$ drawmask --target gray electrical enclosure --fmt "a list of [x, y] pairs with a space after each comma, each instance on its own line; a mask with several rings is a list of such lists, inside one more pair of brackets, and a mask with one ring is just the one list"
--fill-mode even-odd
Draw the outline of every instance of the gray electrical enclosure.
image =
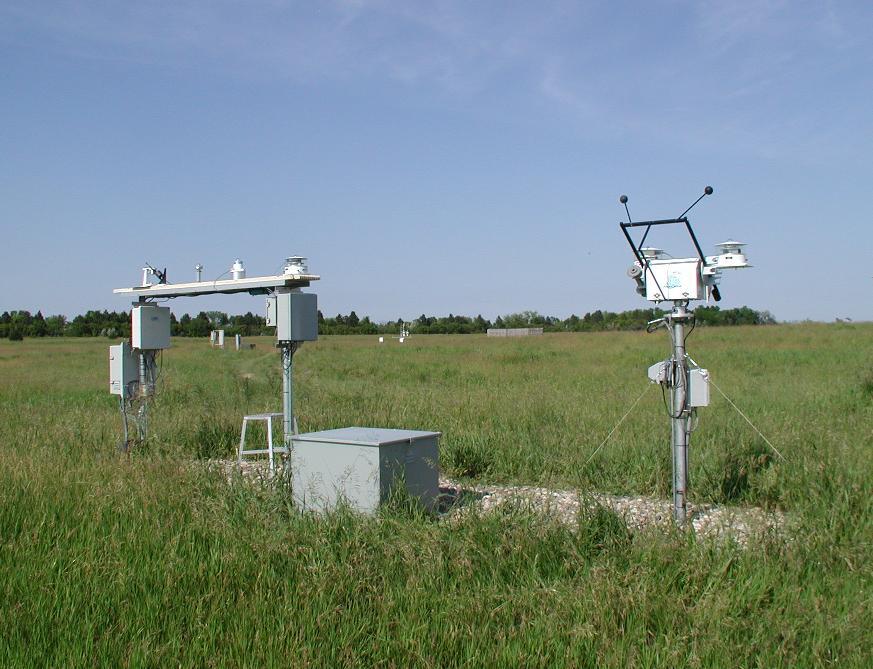
[[317, 295], [309, 293], [290, 292], [280, 293], [267, 301], [268, 321], [274, 320], [277, 328], [277, 341], [313, 341], [318, 339]]
[[169, 348], [171, 331], [171, 313], [169, 307], [162, 307], [151, 304], [135, 304], [131, 312], [131, 341], [133, 348], [140, 350], [156, 350]]
[[109, 356], [110, 368], [110, 393], [124, 397], [129, 397], [128, 387], [133, 382], [138, 381], [139, 367], [138, 355], [134, 354], [130, 346], [126, 341], [121, 344], [110, 346]]
[[345, 503], [359, 512], [372, 513], [387, 499], [393, 487], [402, 482], [410, 496], [418, 499], [427, 509], [435, 509], [438, 501], [438, 441], [441, 433], [398, 429], [350, 427], [293, 435], [291, 457], [293, 496], [296, 504], [306, 510], [325, 511], [335, 507], [339, 503]]
[[709, 382], [709, 375], [708, 370], [700, 368], [695, 368], [688, 371], [688, 405], [691, 407], [704, 407], [709, 406], [710, 401]]

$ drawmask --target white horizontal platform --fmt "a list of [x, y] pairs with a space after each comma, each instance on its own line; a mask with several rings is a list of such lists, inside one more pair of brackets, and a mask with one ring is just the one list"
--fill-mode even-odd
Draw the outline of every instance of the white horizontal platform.
[[165, 298], [214, 294], [228, 294], [246, 292], [254, 294], [263, 294], [278, 288], [296, 288], [309, 286], [310, 282], [320, 280], [320, 275], [277, 275], [275, 276], [253, 277], [238, 279], [230, 279], [172, 284], [172, 283], [114, 289], [112, 293], [134, 295], [138, 297], [161, 297]]

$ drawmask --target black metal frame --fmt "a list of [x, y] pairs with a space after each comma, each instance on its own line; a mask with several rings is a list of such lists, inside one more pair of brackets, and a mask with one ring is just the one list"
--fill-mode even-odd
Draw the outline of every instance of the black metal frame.
[[[638, 222], [618, 223], [644, 273], [648, 272], [655, 281], [659, 291], [663, 296], [664, 292], [651, 271], [649, 260], [642, 255], [641, 249], [650, 231], [653, 226], [675, 224], [684, 224], [689, 234], [703, 266], [707, 266], [706, 259], [688, 218], [684, 216], [674, 219], [663, 219]], [[635, 245], [627, 229], [635, 227], [646, 227], [646, 231], [638, 245]], [[722, 299], [717, 286], [713, 285], [711, 289], [711, 294], [716, 303]]]
[[[624, 194], [619, 199], [624, 206], [628, 219], [628, 223], [620, 222], [620, 226], [637, 260], [644, 272], [643, 281], [647, 281], [646, 272], [650, 272], [653, 279], [654, 275], [651, 271], [649, 259], [643, 256], [641, 249], [652, 227], [657, 225], [684, 224], [693, 243], [703, 267], [707, 267], [707, 262], [696, 236], [686, 215], [692, 209], [705, 197], [712, 194], [714, 189], [710, 186], [706, 186], [703, 193], [688, 207], [684, 210], [679, 217], [671, 219], [664, 219], [636, 222], [632, 221], [627, 204], [628, 199]], [[645, 227], [646, 229], [639, 244], [634, 243], [627, 229], [635, 227]], [[710, 291], [716, 302], [721, 299], [717, 286], [713, 285]], [[661, 295], [665, 294], [655, 278], [656, 285]]]
[[[701, 261], [706, 265], [706, 260], [692, 227], [688, 218], [683, 216], [675, 219], [665, 219], [637, 222], [631, 222], [627, 223], [621, 222], [619, 224], [636, 258], [640, 264], [648, 267], [648, 262], [645, 261], [640, 250], [653, 226], [684, 223], [693, 243]], [[642, 227], [645, 226], [646, 230], [639, 244], [635, 245], [628, 231], [628, 228]]]

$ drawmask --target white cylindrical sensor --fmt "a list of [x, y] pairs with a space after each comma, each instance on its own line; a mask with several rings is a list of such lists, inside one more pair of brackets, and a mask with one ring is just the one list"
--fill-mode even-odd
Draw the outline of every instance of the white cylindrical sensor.
[[308, 268], [305, 257], [299, 256], [292, 256], [286, 258], [283, 270], [283, 274], [288, 275], [297, 276], [306, 274], [308, 272]]

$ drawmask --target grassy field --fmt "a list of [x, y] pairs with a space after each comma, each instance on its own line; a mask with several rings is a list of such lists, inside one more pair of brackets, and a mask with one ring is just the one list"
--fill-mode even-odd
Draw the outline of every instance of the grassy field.
[[[126, 457], [116, 451], [121, 426], [115, 398], [108, 394], [107, 340], [0, 341], [0, 666], [176, 666], [681, 667], [869, 666], [873, 657], [873, 433], [873, 325], [842, 324], [699, 329], [689, 339], [689, 352], [786, 457], [782, 462], [715, 390], [711, 407], [703, 410], [690, 455], [691, 499], [701, 501], [785, 509], [795, 520], [789, 538], [772, 537], [748, 549], [657, 531], [630, 534], [619, 518], [608, 511], [587, 512], [572, 529], [521, 508], [446, 522], [425, 516], [399, 498], [373, 520], [342, 513], [318, 518], [298, 515], [284, 486], [262, 487], [227, 479], [202, 462], [232, 456], [243, 413], [281, 409], [278, 355], [267, 337], [244, 352], [212, 350], [206, 341], [176, 340], [165, 354], [148, 445]], [[302, 431], [360, 425], [441, 430], [441, 466], [449, 476], [606, 492], [670, 495], [669, 427], [659, 389], [654, 386], [591, 463], [586, 460], [644, 389], [648, 365], [668, 355], [667, 336], [662, 333], [554, 334], [520, 341], [473, 336], [419, 337], [378, 346], [374, 337], [323, 338], [295, 356], [296, 408]]]

